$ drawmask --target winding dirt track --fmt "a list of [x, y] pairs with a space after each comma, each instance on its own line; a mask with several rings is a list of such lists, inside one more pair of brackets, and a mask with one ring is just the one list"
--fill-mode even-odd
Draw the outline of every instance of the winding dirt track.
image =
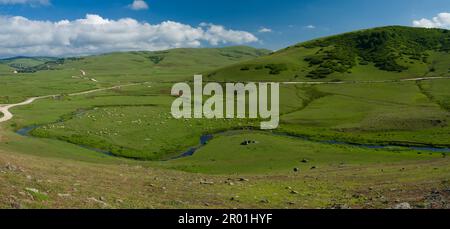
[[[2, 123], [11, 120], [14, 116], [9, 110], [14, 107], [27, 105], [32, 103], [37, 100], [42, 99], [53, 97], [58, 95], [45, 95], [47, 96], [33, 97], [28, 99], [20, 103], [14, 104], [12, 104], [0, 105], [0, 113], [3, 113], [3, 117], [0, 118], [0, 123]], [[121, 85], [105, 88], [91, 90], [80, 92], [69, 94], [69, 96], [75, 96], [84, 95], [97, 92], [125, 87], [139, 85], [145, 83], [133, 83], [135, 84], [131, 84]]]

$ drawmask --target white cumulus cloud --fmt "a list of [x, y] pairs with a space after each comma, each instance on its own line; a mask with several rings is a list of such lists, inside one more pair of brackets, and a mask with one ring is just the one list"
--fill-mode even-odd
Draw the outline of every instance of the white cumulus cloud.
[[134, 0], [132, 4], [128, 6], [130, 7], [129, 8], [133, 9], [134, 10], [145, 10], [149, 8], [148, 4], [143, 0]]
[[249, 32], [232, 30], [226, 28], [220, 25], [216, 25], [211, 23], [200, 23], [200, 28], [203, 32], [204, 30], [202, 39], [206, 40], [209, 44], [214, 45], [224, 44], [228, 43], [241, 44], [249, 43], [258, 41], [258, 38]]
[[430, 19], [423, 18], [419, 20], [414, 20], [413, 22], [413, 26], [417, 27], [432, 28], [439, 28], [450, 29], [450, 13], [444, 12], [443, 13], [439, 13], [437, 16]]
[[26, 4], [31, 5], [48, 5], [50, 4], [50, 0], [0, 0], [0, 4], [7, 5], [21, 4], [24, 5]]
[[261, 28], [260, 28], [258, 32], [261, 33], [268, 33], [272, 32], [272, 29], [263, 27]]
[[308, 25], [304, 27], [307, 29], [314, 29], [317, 27], [313, 25]]
[[156, 24], [152, 24], [137, 21], [131, 18], [124, 18], [116, 20], [107, 19], [97, 15], [89, 14], [84, 18], [70, 21], [62, 20], [57, 22], [32, 20], [19, 16], [0, 16], [0, 57], [21, 55], [34, 56], [38, 55], [51, 56], [59, 56], [82, 55], [119, 51], [147, 50], [151, 51], [183, 47], [200, 47], [206, 45], [235, 44], [244, 44], [258, 41], [258, 38], [249, 32], [226, 29], [224, 26], [207, 23], [203, 23], [197, 27], [173, 21], [167, 21]]

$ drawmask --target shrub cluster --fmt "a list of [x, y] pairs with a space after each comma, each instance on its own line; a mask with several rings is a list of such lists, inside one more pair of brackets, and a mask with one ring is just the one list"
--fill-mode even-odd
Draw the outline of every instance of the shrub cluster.
[[[269, 70], [269, 74], [276, 75], [280, 74], [283, 71], [289, 70], [286, 64], [267, 64], [265, 65], [258, 65], [254, 66], [254, 70], [268, 69]], [[247, 71], [251, 70], [251, 67], [249, 66], [244, 66], [239, 69], [242, 71]]]
[[33, 73], [38, 71], [49, 70], [53, 70], [57, 69], [57, 66], [60, 65], [64, 64], [65, 61], [66, 60], [61, 58], [53, 61], [49, 61], [42, 64], [36, 66], [28, 67], [18, 64], [10, 64], [9, 66], [14, 68], [20, 73]]
[[428, 55], [425, 51], [433, 51], [450, 52], [450, 33], [448, 30], [415, 28], [392, 26], [349, 33], [309, 42], [301, 46], [308, 48], [321, 48], [315, 55], [304, 58], [314, 69], [308, 73], [308, 77], [315, 78], [324, 78], [335, 72], [346, 72], [356, 65], [358, 59], [360, 65], [367, 65], [372, 63], [380, 70], [401, 72], [409, 68], [399, 63], [399, 59], [409, 59], [411, 63], [422, 62], [426, 63], [428, 59]]
[[162, 56], [149, 56], [149, 59], [155, 64], [157, 64], [164, 60], [164, 57]]

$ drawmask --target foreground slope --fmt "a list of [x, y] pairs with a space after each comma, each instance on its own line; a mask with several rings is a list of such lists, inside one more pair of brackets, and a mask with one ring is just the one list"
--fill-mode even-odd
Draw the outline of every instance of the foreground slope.
[[304, 171], [300, 173], [286, 172], [275, 176], [265, 175], [216, 175], [194, 174], [155, 168], [125, 162], [112, 164], [83, 162], [59, 158], [49, 158], [38, 156], [22, 155], [0, 150], [0, 208], [294, 208], [391, 208], [403, 202], [407, 202], [414, 208], [450, 208], [449, 176], [450, 160], [446, 159], [411, 161], [401, 163], [377, 164], [366, 166], [353, 166], [343, 165]]

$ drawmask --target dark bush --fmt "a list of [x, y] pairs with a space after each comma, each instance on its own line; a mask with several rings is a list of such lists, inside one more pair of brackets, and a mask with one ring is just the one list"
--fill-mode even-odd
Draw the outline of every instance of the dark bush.
[[265, 65], [265, 68], [270, 70], [269, 74], [276, 75], [280, 74], [282, 71], [286, 71], [288, 69], [286, 65], [284, 64], [267, 64], [269, 65]]

